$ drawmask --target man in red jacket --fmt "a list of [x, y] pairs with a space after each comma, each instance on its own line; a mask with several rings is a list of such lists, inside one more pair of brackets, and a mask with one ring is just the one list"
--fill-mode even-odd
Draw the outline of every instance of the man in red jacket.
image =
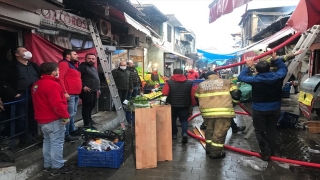
[[78, 103], [79, 101], [79, 94], [81, 93], [82, 89], [81, 73], [78, 69], [79, 62], [78, 61], [78, 56], [76, 52], [71, 50], [65, 50], [63, 53], [63, 60], [61, 60], [58, 64], [60, 72], [59, 80], [60, 78], [60, 84], [63, 90], [65, 96], [68, 101], [68, 111], [70, 115], [70, 120], [66, 125], [65, 141], [72, 142], [73, 142], [79, 139], [71, 136], [72, 135], [77, 135], [76, 126], [75, 128], [74, 120], [74, 116], [76, 115]]
[[51, 175], [55, 176], [61, 173], [66, 173], [71, 171], [75, 168], [71, 167], [66, 167], [64, 164], [65, 160], [63, 158], [63, 149], [65, 129], [65, 124], [67, 124], [69, 120], [69, 114], [67, 110], [67, 102], [63, 91], [59, 83], [59, 73], [58, 64], [50, 62], [41, 64], [40, 69], [42, 75], [40, 80], [36, 81], [33, 85], [31, 90], [33, 103], [35, 114], [35, 119], [38, 123], [41, 128], [44, 137], [43, 144], [44, 167], [44, 171], [51, 171]]
[[195, 80], [199, 78], [199, 74], [195, 71], [193, 70], [195, 69], [191, 69], [188, 71], [187, 78], [189, 80]]

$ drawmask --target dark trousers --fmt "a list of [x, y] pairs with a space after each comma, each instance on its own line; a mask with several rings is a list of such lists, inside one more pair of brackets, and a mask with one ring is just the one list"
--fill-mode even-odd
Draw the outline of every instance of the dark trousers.
[[231, 124], [231, 128], [233, 129], [237, 129], [238, 127], [233, 118], [232, 117]]
[[118, 93], [122, 104], [125, 100], [126, 100], [128, 92], [130, 91], [126, 90], [118, 90]]
[[92, 111], [96, 104], [97, 98], [97, 92], [82, 92], [80, 96], [82, 100], [82, 115], [84, 126], [89, 126], [92, 122]]
[[131, 100], [131, 98], [133, 98], [137, 96], [139, 91], [139, 87], [134, 87], [132, 92], [128, 92], [127, 95], [127, 100]]
[[253, 125], [255, 129], [256, 138], [257, 140], [262, 154], [266, 155], [270, 155], [273, 153], [276, 146], [277, 127], [277, 123], [281, 115], [281, 109], [269, 111], [258, 111], [253, 109], [252, 116], [253, 121]]
[[176, 123], [178, 117], [181, 124], [182, 131], [182, 135], [187, 135], [188, 125], [188, 119], [189, 107], [171, 107], [172, 115], [172, 132], [173, 134], [177, 134], [178, 132], [177, 125]]

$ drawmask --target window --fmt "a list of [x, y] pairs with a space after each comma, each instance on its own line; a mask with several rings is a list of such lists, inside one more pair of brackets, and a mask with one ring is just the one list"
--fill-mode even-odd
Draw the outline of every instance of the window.
[[167, 25], [167, 40], [168, 42], [172, 42], [172, 38], [171, 40], [172, 36], [172, 27], [169, 25]]

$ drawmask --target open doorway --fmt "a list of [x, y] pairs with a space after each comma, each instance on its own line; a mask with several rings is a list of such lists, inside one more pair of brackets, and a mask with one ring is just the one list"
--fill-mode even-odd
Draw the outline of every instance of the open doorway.
[[16, 32], [0, 29], [0, 64], [2, 64], [6, 62], [11, 60], [11, 54], [9, 53], [11, 48], [18, 46], [18, 33]]

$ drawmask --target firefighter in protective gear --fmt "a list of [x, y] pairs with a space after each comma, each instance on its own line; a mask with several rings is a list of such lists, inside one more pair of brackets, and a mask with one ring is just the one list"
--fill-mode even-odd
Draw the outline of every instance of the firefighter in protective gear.
[[241, 92], [236, 85], [233, 84], [230, 80], [222, 79], [217, 75], [213, 72], [211, 72], [206, 80], [199, 84], [195, 95], [199, 101], [199, 107], [200, 111], [205, 123], [206, 127], [205, 135], [206, 139], [206, 152], [210, 157], [212, 159], [221, 158], [225, 157], [225, 152], [224, 154], [223, 148], [227, 132], [231, 125], [231, 121], [235, 116], [234, 105], [237, 104], [241, 97]]
[[[304, 51], [301, 49], [293, 53], [292, 52], [287, 54], [283, 56], [277, 56], [276, 59], [279, 59], [283, 61], [284, 62], [286, 62], [293, 59], [296, 56], [302, 53]], [[274, 72], [277, 72], [277, 67], [272, 59], [273, 59], [272, 54], [271, 54], [269, 55], [268, 55], [259, 59], [259, 61], [266, 61], [270, 66], [270, 70]], [[258, 51], [254, 51], [257, 56], [261, 54], [272, 50], [269, 48], [267, 48], [264, 50], [259, 49]]]

